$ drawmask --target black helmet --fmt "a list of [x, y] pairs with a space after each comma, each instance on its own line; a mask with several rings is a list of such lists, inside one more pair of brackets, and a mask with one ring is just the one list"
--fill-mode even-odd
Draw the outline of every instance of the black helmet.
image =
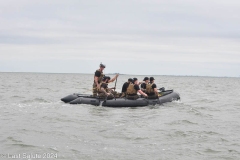
[[131, 78], [129, 78], [128, 81], [131, 82], [134, 80]]
[[156, 80], [154, 78], [154, 77], [150, 77], [150, 81]]
[[111, 78], [108, 76], [104, 76], [102, 80], [105, 81], [106, 79], [110, 80]]
[[150, 78], [146, 77], [142, 80], [144, 81], [149, 80], [149, 79]]
[[133, 82], [132, 80], [133, 83], [138, 80], [137, 78], [133, 78]]
[[107, 78], [107, 76], [104, 76], [102, 79], [104, 82]]
[[107, 66], [101, 63], [100, 66], [100, 67], [105, 68]]

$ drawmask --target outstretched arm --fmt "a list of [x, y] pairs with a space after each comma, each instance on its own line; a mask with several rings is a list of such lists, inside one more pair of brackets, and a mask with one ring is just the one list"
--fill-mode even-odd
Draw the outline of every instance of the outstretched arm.
[[144, 96], [146, 97], [149, 96], [140, 90], [138, 90], [138, 94], [139, 93]]
[[152, 86], [156, 96], [157, 94], [158, 96], [158, 92], [156, 84], [153, 84]]
[[143, 81], [144, 82], [139, 82], [138, 85], [143, 84], [145, 82]]
[[112, 79], [107, 82], [109, 83], [115, 81], [116, 79], [119, 75], [120, 74], [116, 74]]
[[158, 95], [158, 91], [157, 88], [154, 88], [154, 91], [156, 95]]

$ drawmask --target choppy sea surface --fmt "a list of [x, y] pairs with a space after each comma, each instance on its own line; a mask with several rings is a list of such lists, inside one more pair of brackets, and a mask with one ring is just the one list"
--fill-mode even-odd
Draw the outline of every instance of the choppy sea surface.
[[[203, 160], [240, 160], [240, 78], [214, 77], [161, 76], [154, 76], [158, 87], [165, 87], [165, 89], [173, 89], [181, 95], [181, 101], [167, 103], [162, 105], [133, 108], [108, 108], [99, 106], [83, 105], [74, 105], [66, 104], [60, 101], [61, 98], [73, 93], [83, 93], [90, 94], [93, 80], [93, 75], [87, 74], [54, 74], [32, 73], [0, 73], [0, 159], [56, 159], [69, 160], [73, 159], [86, 160], [116, 160]], [[117, 91], [121, 91], [121, 86], [130, 77], [136, 77], [141, 80], [146, 76], [119, 75], [117, 83]], [[113, 82], [110, 86], [114, 86]]]

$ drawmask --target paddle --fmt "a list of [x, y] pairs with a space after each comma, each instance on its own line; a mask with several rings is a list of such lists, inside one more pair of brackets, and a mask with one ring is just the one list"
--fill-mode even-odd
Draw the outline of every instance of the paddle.
[[[117, 76], [116, 79], [114, 88], [114, 92], [115, 92], [117, 80]], [[112, 93], [111, 93], [113, 96], [116, 101], [116, 98], [114, 94]]]
[[116, 79], [114, 88], [114, 92], [116, 88], [117, 78]]

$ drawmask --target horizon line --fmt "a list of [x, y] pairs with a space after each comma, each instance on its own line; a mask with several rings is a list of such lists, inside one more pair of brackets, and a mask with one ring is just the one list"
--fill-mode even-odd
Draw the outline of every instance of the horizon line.
[[[204, 75], [206, 76], [200, 75], [147, 75], [149, 74], [144, 75], [130, 74], [123, 74], [119, 73], [119, 75], [127, 75], [142, 76], [169, 76], [184, 77], [212, 77], [223, 78], [239, 78], [240, 76], [240, 74], [238, 77], [236, 76], [208, 76]], [[56, 73], [52, 72], [29, 72], [25, 71], [27, 72], [10, 71], [0, 71], [0, 73], [28, 73], [39, 74], [37, 73], [42, 74], [93, 74], [91, 73], [87, 73], [71, 72], [73, 73], [67, 72], [69, 73], [63, 72], [54, 72]], [[111, 75], [117, 74], [118, 73], [105, 73]]]

